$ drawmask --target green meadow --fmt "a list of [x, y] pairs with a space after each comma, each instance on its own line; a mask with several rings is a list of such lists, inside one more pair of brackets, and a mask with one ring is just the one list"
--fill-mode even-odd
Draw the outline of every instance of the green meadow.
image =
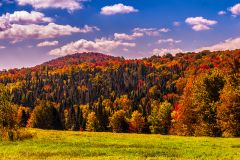
[[109, 159], [113, 160], [118, 159], [212, 159], [227, 159], [231, 160], [236, 159], [240, 159], [240, 138], [221, 138], [199, 137], [186, 137], [155, 135], [133, 134], [105, 133], [84, 132], [64, 131], [51, 131], [35, 129], [28, 130], [35, 136], [33, 138], [21, 141], [12, 142], [8, 141], [4, 141], [0, 142], [0, 159], [22, 159], [20, 160], [29, 159], [52, 159], [56, 160], [65, 159]]

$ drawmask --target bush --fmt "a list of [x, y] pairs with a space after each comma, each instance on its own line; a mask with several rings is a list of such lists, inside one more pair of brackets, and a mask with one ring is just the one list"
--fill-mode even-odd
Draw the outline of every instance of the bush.
[[19, 129], [15, 130], [14, 129], [10, 130], [1, 130], [0, 136], [1, 138], [0, 140], [7, 141], [15, 141], [20, 140], [29, 139], [33, 138], [33, 135], [24, 129]]
[[118, 110], [120, 111], [116, 111], [113, 115], [114, 116], [110, 117], [110, 127], [111, 127], [113, 132], [121, 133], [123, 132], [127, 132], [128, 130], [128, 124], [127, 120], [125, 116], [125, 111], [123, 110]]
[[99, 127], [99, 122], [96, 116], [95, 112], [91, 112], [88, 116], [87, 120], [86, 129], [86, 130], [90, 132], [94, 132], [99, 131], [100, 125]]
[[145, 125], [145, 121], [143, 117], [142, 118], [142, 114], [137, 111], [134, 111], [132, 114], [132, 118], [130, 120], [129, 125], [129, 129], [131, 132], [138, 133], [142, 133], [142, 131]]

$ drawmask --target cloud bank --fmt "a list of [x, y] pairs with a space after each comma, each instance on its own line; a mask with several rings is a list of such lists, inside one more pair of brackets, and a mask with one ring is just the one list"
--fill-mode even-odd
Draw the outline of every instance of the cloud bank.
[[232, 50], [239, 49], [240, 43], [240, 37], [236, 38], [232, 38], [228, 39], [223, 42], [218, 43], [214, 45], [200, 48], [195, 51], [198, 52], [205, 50], [216, 51]]
[[83, 39], [77, 40], [79, 41], [72, 42], [61, 47], [50, 51], [49, 53], [50, 55], [63, 56], [72, 54], [76, 53], [87, 52], [97, 52], [108, 53], [117, 48], [120, 47], [128, 48], [129, 47], [134, 47], [137, 45], [134, 43], [128, 43], [114, 40], [103, 38], [99, 39], [94, 40], [96, 41], [90, 41]]
[[70, 35], [74, 33], [85, 33], [92, 32], [96, 30], [100, 30], [98, 28], [94, 26], [95, 27], [84, 26], [84, 28], [73, 27], [69, 25], [59, 25], [54, 23], [50, 23], [47, 25], [38, 25], [34, 24], [24, 25], [15, 24], [11, 25], [11, 27], [5, 30], [0, 32], [0, 39], [11, 39], [15, 41], [20, 41], [26, 39], [46, 39], [53, 38], [61, 36], [65, 36]]

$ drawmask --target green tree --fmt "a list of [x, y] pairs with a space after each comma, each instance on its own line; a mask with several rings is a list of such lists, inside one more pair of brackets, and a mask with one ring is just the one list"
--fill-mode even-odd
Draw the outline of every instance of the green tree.
[[6, 87], [0, 84], [0, 125], [1, 129], [13, 129], [15, 128], [17, 123], [16, 122], [16, 111], [15, 111], [11, 102], [11, 96], [9, 92], [6, 88]]
[[10, 93], [6, 88], [5, 86], [0, 84], [0, 138], [3, 139], [14, 140], [14, 134], [18, 129], [18, 127], [16, 119], [16, 111], [13, 107], [13, 106], [11, 102], [11, 97]]
[[47, 129], [54, 129], [59, 130], [57, 129], [62, 129], [62, 126], [58, 112], [53, 106], [51, 103], [42, 102], [42, 103], [35, 107], [28, 122], [28, 127], [36, 128]]
[[168, 134], [168, 132], [171, 126], [171, 116], [172, 108], [173, 108], [171, 104], [167, 101], [160, 104], [156, 102], [155, 103], [152, 107], [153, 107], [152, 110], [151, 114], [148, 118], [148, 122], [150, 123], [150, 128], [151, 132], [157, 134], [157, 133], [164, 134]]

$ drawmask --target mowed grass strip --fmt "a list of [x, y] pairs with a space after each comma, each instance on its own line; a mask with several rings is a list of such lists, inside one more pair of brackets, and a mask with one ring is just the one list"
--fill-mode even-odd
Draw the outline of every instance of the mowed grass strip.
[[55, 160], [64, 159], [109, 159], [113, 160], [118, 159], [212, 159], [240, 159], [240, 138], [221, 138], [199, 137], [190, 137], [168, 136], [157, 135], [129, 134], [107, 133], [94, 133], [84, 132], [62, 131], [51, 131], [35, 129], [31, 129], [28, 131], [34, 134], [34, 138], [28, 140], [13, 142], [0, 142], [0, 159], [19, 159], [23, 160], [28, 159], [57, 159]]

